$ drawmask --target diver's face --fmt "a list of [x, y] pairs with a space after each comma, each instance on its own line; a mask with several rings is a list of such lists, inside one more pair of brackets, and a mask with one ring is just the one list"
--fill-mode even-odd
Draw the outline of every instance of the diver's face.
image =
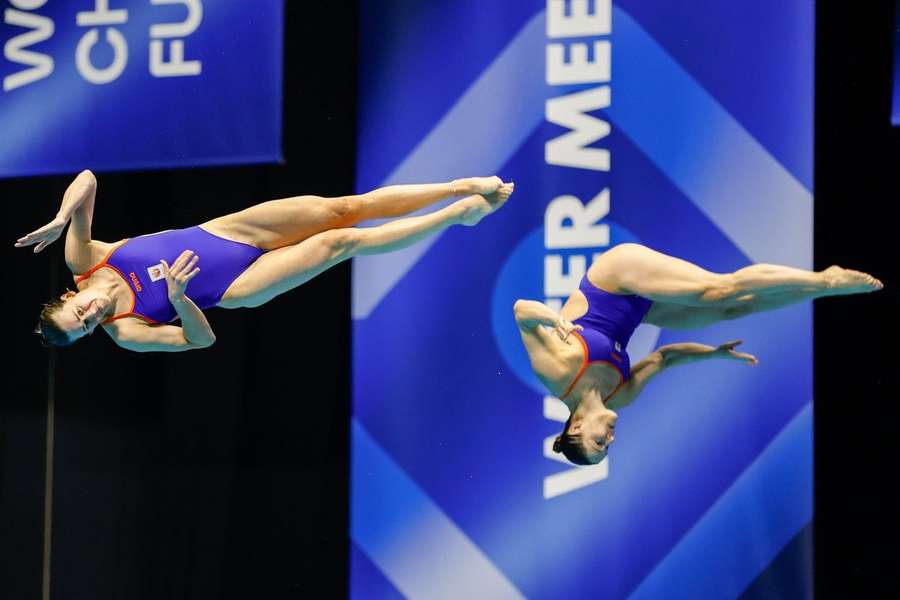
[[64, 302], [60, 310], [55, 313], [53, 317], [59, 327], [66, 332], [70, 340], [74, 341], [93, 332], [102, 321], [111, 304], [111, 298], [88, 289], [77, 293], [68, 292], [62, 296]]
[[615, 441], [615, 429], [618, 418], [618, 414], [608, 408], [598, 413], [582, 419], [577, 430], [571, 432], [578, 434], [584, 447], [587, 458], [594, 464], [601, 462], [607, 455], [609, 446]]

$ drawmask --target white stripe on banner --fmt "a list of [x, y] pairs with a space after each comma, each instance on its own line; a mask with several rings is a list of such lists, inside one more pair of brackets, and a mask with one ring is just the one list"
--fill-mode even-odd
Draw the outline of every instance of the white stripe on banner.
[[[811, 521], [813, 514], [813, 450], [812, 445], [813, 411], [811, 401], [798, 413], [710, 508], [631, 594], [628, 600], [690, 600], [696, 598], [737, 598], [774, 559], [795, 534]], [[705, 556], [704, 562], [697, 561], [697, 556]]]
[[808, 268], [812, 266], [812, 194], [693, 78], [626, 12], [616, 7], [614, 11], [616, 54], [613, 71], [617, 94], [608, 110], [609, 117], [743, 253], [754, 262], [779, 263]]
[[[612, 64], [617, 93], [608, 112], [610, 118], [689, 199], [753, 262], [771, 262], [809, 268], [812, 264], [812, 194], [786, 169], [627, 13], [614, 5], [616, 57]], [[545, 12], [536, 15], [404, 162], [389, 176], [384, 185], [422, 181], [442, 181], [474, 173], [490, 173], [499, 170], [544, 119], [544, 103], [550, 93], [542, 74], [534, 73], [545, 61]], [[403, 251], [353, 259], [353, 319], [364, 319], [440, 237], [435, 236]]]
[[355, 418], [352, 423], [352, 480], [351, 535], [354, 541], [400, 592], [406, 597], [427, 600], [457, 600], [461, 598], [520, 599], [525, 597], [391, 458]]
[[[412, 153], [385, 181], [383, 185], [429, 181], [445, 181], [465, 176], [494, 174], [509, 160], [544, 118], [544, 100], [546, 93], [541, 76], [535, 81], [535, 66], [543, 64], [545, 48], [545, 15], [542, 11], [529, 22]], [[353, 271], [353, 319], [365, 319], [384, 297], [406, 274], [440, 237], [433, 236], [409, 248], [388, 254], [355, 257]]]

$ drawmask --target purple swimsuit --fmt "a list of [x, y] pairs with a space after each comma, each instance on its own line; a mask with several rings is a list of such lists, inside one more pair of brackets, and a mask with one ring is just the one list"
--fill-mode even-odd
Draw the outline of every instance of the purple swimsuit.
[[106, 322], [129, 316], [135, 316], [154, 323], [167, 323], [177, 318], [177, 314], [168, 299], [167, 285], [162, 272], [161, 259], [171, 266], [182, 252], [189, 249], [201, 258], [197, 265], [201, 270], [188, 284], [186, 294], [200, 309], [216, 306], [227, 289], [264, 251], [256, 247], [222, 238], [197, 226], [186, 229], [173, 230], [131, 238], [111, 252], [102, 262], [77, 279], [75, 283], [80, 283], [100, 268], [107, 267], [116, 271], [129, 286], [134, 296], [134, 302], [131, 311], [109, 318]]
[[590, 363], [603, 362], [610, 364], [618, 370], [624, 383], [629, 377], [630, 362], [625, 348], [633, 333], [652, 305], [652, 301], [641, 296], [612, 294], [596, 287], [588, 279], [586, 274], [580, 282], [579, 289], [586, 297], [588, 305], [587, 313], [572, 322], [585, 328], [582, 332], [572, 332], [583, 346], [585, 355], [584, 363], [578, 374], [562, 398], [569, 394]]

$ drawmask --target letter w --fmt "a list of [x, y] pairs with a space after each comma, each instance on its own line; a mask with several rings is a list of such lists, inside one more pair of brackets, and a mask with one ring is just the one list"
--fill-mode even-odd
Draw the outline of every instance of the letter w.
[[28, 46], [50, 39], [54, 32], [54, 22], [47, 17], [10, 8], [5, 10], [5, 24], [27, 28], [32, 30], [9, 39], [4, 47], [4, 55], [7, 60], [25, 65], [29, 65], [31, 68], [6, 76], [3, 81], [3, 90], [7, 92], [41, 79], [46, 77], [52, 73], [54, 68], [54, 62], [51, 56], [26, 50]]
[[549, 122], [574, 130], [546, 143], [545, 151], [545, 161], [550, 164], [602, 171], [610, 171], [610, 152], [605, 149], [586, 147], [610, 133], [610, 127], [607, 122], [585, 114], [587, 112], [609, 107], [611, 94], [609, 86], [602, 87], [549, 100], [546, 105], [546, 117]]
[[[609, 462], [608, 458], [596, 465], [583, 467], [574, 467], [560, 455], [553, 452], [552, 448], [555, 435], [551, 435], [544, 440], [543, 449], [544, 457], [567, 465], [569, 470], [561, 472], [545, 477], [543, 483], [543, 498], [547, 500], [576, 490], [608, 478], [609, 474]], [[567, 420], [569, 411], [563, 402], [552, 396], [544, 396], [544, 417], [550, 420], [563, 423]]]

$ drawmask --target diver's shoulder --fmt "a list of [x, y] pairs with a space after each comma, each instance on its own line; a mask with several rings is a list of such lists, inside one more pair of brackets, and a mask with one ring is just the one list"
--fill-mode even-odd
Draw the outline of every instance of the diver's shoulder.
[[92, 240], [83, 245], [80, 251], [73, 257], [67, 257], [66, 264], [73, 276], [77, 277], [89, 271], [93, 268], [107, 259], [114, 250], [125, 243], [128, 239], [123, 239], [115, 242], [106, 242], [99, 240]]

